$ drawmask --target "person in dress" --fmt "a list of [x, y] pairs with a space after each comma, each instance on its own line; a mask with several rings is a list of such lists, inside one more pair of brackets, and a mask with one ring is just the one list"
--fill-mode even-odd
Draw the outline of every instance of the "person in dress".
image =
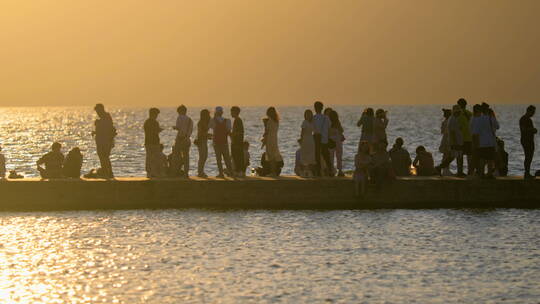
[[374, 142], [377, 144], [382, 143], [388, 145], [386, 130], [386, 129], [388, 125], [389, 121], [387, 117], [387, 112], [382, 109], [378, 109], [375, 114], [375, 118], [373, 122], [373, 128]]
[[54, 178], [61, 178], [63, 174], [62, 175], [62, 171], [64, 160], [64, 156], [61, 151], [61, 144], [57, 142], [54, 142], [51, 147], [51, 151], [42, 156], [37, 162], [37, 169], [39, 172], [41, 177], [49, 179]]
[[[318, 101], [314, 103], [314, 108], [316, 113], [313, 118], [314, 133], [315, 159], [316, 163], [314, 172], [316, 176], [330, 176], [332, 167], [330, 159], [329, 149], [328, 144], [328, 139], [330, 125], [330, 121], [329, 117], [323, 114], [323, 110], [324, 106], [322, 102]], [[323, 172], [321, 162], [321, 157], [324, 162], [326, 166], [326, 172]]]
[[370, 167], [372, 163], [372, 158], [370, 154], [370, 144], [366, 141], [361, 141], [358, 146], [358, 151], [355, 157], [355, 169], [354, 174], [355, 192], [356, 196], [360, 198], [364, 198], [366, 194]]
[[69, 151], [65, 159], [63, 166], [63, 176], [70, 178], [80, 178], [82, 165], [83, 161], [83, 156], [79, 148], [75, 147]]
[[435, 168], [440, 176], [447, 176], [452, 175], [448, 165], [445, 165], [451, 163], [454, 159], [451, 149], [450, 144], [448, 125], [449, 120], [452, 115], [452, 110], [448, 109], [442, 109], [443, 113], [443, 120], [441, 124], [441, 136], [442, 134], [441, 142], [439, 146], [439, 152], [443, 154], [442, 160], [440, 165]]
[[114, 126], [111, 115], [107, 112], [106, 112], [103, 104], [96, 104], [94, 109], [99, 118], [95, 120], [95, 131], [93, 131], [93, 135], [95, 136], [96, 148], [101, 167], [100, 173], [101, 171], [105, 178], [113, 178], [114, 176], [110, 159], [110, 155], [113, 147], [114, 147], [114, 139], [117, 134], [116, 129]]
[[233, 122], [231, 136], [231, 151], [233, 163], [234, 170], [236, 176], [245, 177], [244, 152], [244, 129], [243, 120], [239, 117], [241, 109], [237, 106], [233, 106], [231, 109], [231, 116], [234, 118]]
[[392, 148], [389, 152], [392, 163], [393, 170], [396, 176], [410, 176], [410, 168], [412, 161], [409, 153], [403, 146], [404, 142], [402, 138], [400, 137], [396, 139], [394, 144]]
[[189, 155], [191, 143], [191, 136], [193, 129], [193, 122], [191, 118], [187, 114], [187, 109], [184, 105], [180, 105], [177, 109], [178, 116], [174, 128], [177, 132], [175, 143], [176, 148], [175, 151], [180, 154], [181, 163], [180, 170], [182, 172], [181, 177], [189, 177]]
[[277, 171], [277, 163], [283, 161], [281, 154], [279, 150], [278, 142], [279, 120], [279, 115], [274, 107], [269, 107], [266, 112], [267, 117], [263, 119], [265, 126], [264, 144], [265, 148], [266, 155], [266, 159], [269, 163], [271, 172], [270, 176], [278, 176], [279, 174]]
[[197, 134], [196, 138], [194, 142], [198, 149], [199, 156], [198, 161], [198, 177], [204, 178], [208, 177], [207, 176], [204, 169], [205, 165], [208, 155], [208, 140], [212, 138], [209, 134], [209, 126], [211, 118], [209, 110], [204, 109], [200, 111], [200, 118], [197, 124]]
[[214, 117], [210, 122], [209, 127], [213, 129], [213, 142], [217, 165], [219, 170], [217, 177], [220, 178], [225, 178], [222, 161], [222, 159], [225, 163], [227, 171], [227, 175], [234, 176], [234, 172], [232, 169], [232, 164], [229, 149], [228, 138], [231, 132], [231, 121], [223, 117], [223, 108], [218, 106], [215, 110]]
[[334, 144], [334, 148], [330, 150], [330, 157], [333, 164], [335, 160], [337, 171], [338, 169], [337, 176], [344, 177], [342, 160], [343, 158], [343, 143], [345, 139], [344, 134], [344, 130], [340, 121], [339, 116], [337, 112], [333, 110], [329, 111], [330, 125], [329, 134], [329, 138]]
[[145, 166], [148, 178], [161, 177], [160, 162], [161, 144], [159, 135], [163, 130], [160, 126], [157, 118], [160, 112], [158, 108], [151, 108], [149, 111], [149, 118], [145, 121], [144, 126], [145, 140], [146, 160], [146, 164]]
[[426, 150], [424, 146], [418, 146], [416, 150], [416, 156], [413, 162], [413, 166], [416, 168], [417, 176], [431, 176], [435, 175], [434, 161], [431, 153]]
[[315, 156], [315, 145], [313, 133], [314, 132], [313, 119], [313, 112], [309, 109], [304, 112], [304, 120], [301, 125], [300, 148], [300, 156], [301, 164], [303, 168], [307, 168], [311, 173], [304, 172], [309, 175], [314, 175], [313, 169], [314, 171], [316, 163]]

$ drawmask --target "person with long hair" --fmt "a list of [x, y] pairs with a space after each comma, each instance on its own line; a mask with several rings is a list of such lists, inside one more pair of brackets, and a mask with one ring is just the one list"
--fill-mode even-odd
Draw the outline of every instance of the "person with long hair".
[[367, 142], [370, 147], [373, 145], [374, 141], [374, 133], [373, 135], [374, 129], [374, 110], [371, 108], [366, 108], [363, 112], [357, 124], [358, 127], [361, 127], [361, 133], [360, 142], [365, 141]]
[[208, 131], [209, 131], [209, 124], [211, 119], [209, 110], [204, 109], [200, 111], [200, 118], [197, 124], [197, 136], [194, 142], [198, 149], [199, 156], [198, 163], [198, 177], [204, 178], [208, 177], [207, 176], [204, 171], [205, 164], [208, 156], [208, 141], [210, 138]]
[[277, 165], [278, 162], [282, 162], [283, 160], [279, 150], [278, 143], [279, 117], [278, 113], [274, 107], [269, 107], [266, 112], [267, 117], [263, 119], [265, 126], [265, 133], [263, 139], [263, 143], [265, 147], [266, 156], [266, 160], [269, 162], [271, 170], [271, 176], [278, 176]]
[[374, 139], [375, 143], [383, 143], [387, 145], [388, 145], [386, 130], [387, 127], [389, 122], [386, 111], [382, 109], [378, 109], [375, 113], [375, 118], [373, 124], [373, 129]]
[[315, 157], [315, 144], [313, 134], [314, 130], [313, 121], [313, 113], [310, 109], [304, 111], [304, 120], [301, 125], [300, 148], [300, 162], [303, 167], [309, 169], [303, 171], [311, 171], [311, 174], [308, 173], [307, 175], [313, 175], [313, 169], [316, 164]]
[[332, 143], [331, 143], [334, 147], [330, 149], [330, 158], [332, 163], [334, 163], [334, 158], [336, 162], [336, 167], [338, 171], [337, 176], [344, 177], [342, 162], [343, 154], [343, 143], [345, 139], [344, 134], [344, 130], [340, 121], [339, 116], [337, 112], [332, 109], [329, 113], [330, 123], [329, 134], [329, 138]]

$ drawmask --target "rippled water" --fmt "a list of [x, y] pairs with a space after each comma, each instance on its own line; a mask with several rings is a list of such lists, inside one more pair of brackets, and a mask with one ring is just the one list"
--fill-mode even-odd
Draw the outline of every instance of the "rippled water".
[[[60, 141], [65, 145], [64, 152], [75, 146], [79, 146], [85, 155], [84, 172], [100, 166], [95, 151], [95, 145], [91, 136], [95, 115], [90, 107], [50, 108], [0, 108], [0, 142], [4, 147], [4, 152], [8, 159], [8, 168], [19, 170], [27, 176], [36, 176], [35, 162], [40, 156], [48, 151], [52, 141]], [[388, 130], [389, 141], [393, 142], [396, 137], [403, 137], [410, 152], [412, 153], [418, 145], [425, 145], [439, 160], [442, 156], [437, 152], [440, 140], [439, 131], [442, 113], [439, 106], [388, 106], [390, 122]], [[112, 156], [113, 166], [117, 176], [145, 176], [144, 167], [144, 137], [142, 126], [147, 115], [147, 109], [137, 108], [111, 108], [110, 110], [119, 133]], [[510, 174], [521, 175], [523, 155], [519, 141], [519, 130], [518, 121], [526, 106], [498, 106], [494, 107], [501, 125], [501, 131], [497, 134], [504, 139], [510, 156]], [[286, 163], [284, 173], [292, 175], [293, 163], [305, 107], [283, 107], [278, 109], [282, 117], [279, 136], [281, 149]], [[338, 106], [334, 107], [340, 114], [346, 133], [344, 167], [348, 170], [353, 169], [353, 158], [360, 135], [360, 131], [355, 125], [364, 106]], [[261, 119], [266, 109], [261, 107], [248, 107], [243, 109], [242, 115], [246, 129], [247, 138], [251, 143], [252, 166], [259, 161], [261, 152], [259, 140], [263, 130]], [[170, 151], [176, 132], [171, 129], [175, 122], [176, 114], [174, 108], [161, 108], [162, 112], [159, 119], [162, 125], [169, 130], [162, 132], [162, 141], [167, 147], [166, 152]], [[215, 160], [212, 151], [207, 166], [209, 173], [215, 173]], [[200, 108], [190, 108], [188, 114], [197, 122]], [[195, 169], [197, 150], [192, 146], [191, 168]], [[540, 168], [540, 160], [537, 156], [533, 168]], [[539, 114], [534, 118], [537, 126], [540, 125]], [[192, 169], [191, 174], [196, 174]]]
[[219, 303], [489, 303], [538, 303], [540, 296], [540, 210], [500, 210], [480, 211], [470, 210], [316, 211], [242, 211], [220, 212], [187, 210], [183, 211], [164, 210], [160, 211], [140, 211], [36, 213], [0, 213], [0, 303], [185, 303], [196, 302]]

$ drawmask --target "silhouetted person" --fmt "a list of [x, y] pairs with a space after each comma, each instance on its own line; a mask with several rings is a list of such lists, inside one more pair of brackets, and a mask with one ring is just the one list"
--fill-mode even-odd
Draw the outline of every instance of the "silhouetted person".
[[375, 114], [375, 118], [373, 122], [373, 126], [374, 142], [377, 143], [383, 143], [387, 145], [388, 145], [387, 137], [386, 133], [386, 129], [388, 125], [389, 121], [387, 117], [387, 112], [382, 109], [378, 109]]
[[524, 178], [529, 179], [535, 178], [530, 172], [531, 164], [533, 159], [535, 148], [535, 144], [534, 137], [537, 132], [537, 130], [534, 126], [531, 118], [534, 116], [536, 108], [532, 105], [527, 107], [526, 113], [520, 118], [519, 124], [520, 126], [521, 140], [521, 144], [523, 148], [525, 156], [524, 161]]
[[386, 149], [387, 147], [386, 143], [380, 142], [375, 144], [375, 152], [372, 156], [372, 166], [371, 170], [370, 175], [377, 188], [381, 188], [385, 184], [390, 181], [393, 177], [392, 162], [391, 164], [390, 156]]
[[2, 147], [0, 146], [0, 179], [1, 179], [5, 178], [6, 172], [6, 161], [5, 157], [1, 152], [2, 151]]
[[[318, 101], [314, 103], [314, 108], [316, 113], [313, 118], [314, 133], [315, 151], [315, 159], [316, 163], [314, 172], [316, 176], [320, 176], [325, 175], [330, 176], [332, 172], [332, 165], [330, 161], [330, 157], [328, 145], [328, 139], [330, 124], [330, 118], [322, 113], [324, 106], [322, 102]], [[326, 172], [321, 172], [321, 157], [323, 158], [326, 165]]]
[[452, 110], [448, 109], [442, 109], [444, 118], [441, 124], [441, 136], [442, 134], [441, 142], [439, 147], [439, 151], [443, 154], [442, 160], [440, 165], [435, 168], [441, 176], [444, 175], [451, 175], [451, 173], [448, 166], [445, 167], [443, 172], [442, 165], [446, 164], [450, 164], [454, 158], [451, 151], [449, 134], [448, 125], [449, 120], [452, 115]]
[[[61, 144], [57, 142], [54, 142], [51, 147], [51, 151], [42, 156], [37, 162], [37, 168], [42, 178], [62, 178], [62, 171], [64, 160], [64, 156], [61, 152]], [[41, 166], [44, 165], [44, 167]]]
[[412, 161], [409, 153], [403, 146], [404, 142], [403, 139], [400, 137], [395, 140], [395, 142], [393, 146], [389, 152], [392, 163], [393, 170], [396, 176], [410, 176], [410, 168]]
[[504, 141], [499, 138], [497, 138], [497, 146], [495, 160], [495, 167], [498, 174], [498, 176], [507, 176], [508, 172], [508, 154], [505, 150], [505, 145]]
[[144, 125], [145, 139], [146, 161], [146, 165], [145, 166], [148, 178], [160, 177], [160, 156], [161, 150], [159, 133], [163, 130], [160, 126], [157, 118], [160, 112], [158, 108], [151, 108], [149, 111], [149, 118], [145, 121]]
[[203, 109], [200, 113], [200, 118], [197, 124], [197, 136], [194, 142], [198, 149], [199, 156], [198, 163], [198, 177], [204, 178], [208, 177], [207, 176], [204, 171], [205, 164], [208, 156], [208, 140], [212, 138], [209, 133], [209, 126], [211, 118], [209, 110]]
[[366, 141], [360, 141], [358, 146], [358, 150], [355, 156], [355, 169], [353, 179], [355, 183], [355, 195], [359, 198], [364, 198], [367, 192], [367, 184], [369, 176], [370, 167], [372, 166], [372, 157], [370, 153], [370, 144]]
[[178, 147], [174, 145], [171, 152], [167, 157], [167, 176], [170, 177], [179, 177], [183, 175], [183, 173], [181, 169], [183, 162], [181, 157], [181, 153], [177, 151]]
[[275, 164], [275, 168], [271, 168], [271, 165], [266, 156], [266, 152], [263, 152], [262, 156], [261, 157], [261, 167], [259, 167], [255, 168], [255, 171], [258, 176], [269, 176], [273, 174], [273, 170], [275, 170], [275, 174], [279, 175], [281, 172], [284, 165], [284, 161], [279, 161]]
[[114, 175], [112, 169], [110, 158], [111, 151], [114, 146], [114, 139], [117, 134], [115, 127], [114, 127], [111, 115], [107, 112], [106, 112], [103, 104], [96, 104], [94, 108], [99, 118], [95, 120], [95, 130], [93, 133], [95, 136], [96, 148], [102, 170], [100, 172], [107, 178], [113, 178]]
[[435, 175], [434, 162], [432, 154], [426, 150], [424, 146], [419, 146], [416, 150], [416, 156], [413, 162], [413, 166], [415, 167], [417, 172], [417, 176], [431, 176]]
[[[476, 119], [471, 125], [471, 130], [473, 137], [473, 141], [478, 141], [479, 169], [478, 173], [481, 177], [490, 178], [494, 178], [493, 174], [495, 167], [494, 158], [495, 160], [496, 144], [496, 131], [500, 128], [494, 113], [490, 108], [488, 104], [483, 103], [481, 107], [482, 115]], [[484, 168], [487, 163], [488, 171], [487, 175], [484, 174]]]
[[191, 118], [187, 116], [187, 109], [183, 104], [177, 108], [178, 115], [174, 129], [178, 131], [175, 143], [175, 151], [180, 154], [180, 158], [182, 161], [180, 169], [183, 171], [182, 177], [188, 177], [189, 171], [189, 155], [191, 143], [191, 139], [190, 139], [193, 129], [193, 122]]
[[480, 171], [479, 166], [480, 162], [479, 151], [479, 146], [478, 137], [473, 135], [472, 133], [472, 129], [473, 125], [475, 125], [482, 115], [482, 109], [481, 105], [477, 104], [476, 103], [473, 107], [473, 115], [470, 121], [471, 139], [472, 137], [471, 165], [470, 163], [471, 168], [474, 172], [473, 173], [477, 175], [480, 175]]
[[461, 116], [461, 107], [458, 105], [454, 105], [452, 111], [452, 116], [448, 120], [448, 133], [451, 153], [451, 157], [444, 158], [441, 164], [435, 168], [441, 176], [441, 170], [448, 168], [451, 162], [456, 158], [457, 162], [458, 172], [456, 176], [462, 178], [466, 176], [463, 172], [463, 136], [462, 127], [460, 122]]
[[470, 130], [470, 122], [472, 117], [472, 113], [466, 109], [467, 102], [464, 98], [460, 98], [457, 102], [457, 105], [461, 108], [461, 112], [460, 116], [458, 120], [462, 135], [463, 139], [462, 153], [462, 157], [466, 155], [467, 161], [467, 171], [468, 169], [467, 175], [473, 175], [475, 170], [472, 162], [472, 136]]
[[375, 141], [374, 130], [374, 121], [375, 119], [374, 114], [374, 110], [371, 108], [366, 108], [363, 112], [357, 124], [358, 127], [361, 127], [361, 133], [360, 142], [364, 141], [368, 143], [370, 147], [370, 153], [373, 148], [372, 146]]
[[217, 177], [222, 179], [224, 176], [224, 172], [223, 168], [222, 159], [224, 160], [227, 170], [228, 175], [234, 176], [229, 149], [228, 140], [229, 135], [231, 131], [231, 120], [223, 118], [223, 107], [216, 107], [214, 115], [214, 118], [211, 118], [209, 126], [213, 129], [213, 142], [216, 159], [217, 164], [219, 173]]
[[329, 141], [334, 141], [334, 148], [331, 149], [330, 154], [330, 158], [333, 165], [335, 159], [337, 172], [337, 176], [344, 177], [343, 168], [343, 143], [345, 139], [344, 134], [344, 130], [340, 121], [338, 113], [333, 110], [329, 112], [330, 125], [329, 134]]
[[63, 176], [70, 178], [80, 178], [83, 161], [83, 156], [79, 148], [75, 147], [69, 151], [65, 158], [63, 166]]
[[279, 174], [277, 169], [278, 163], [283, 161], [279, 148], [278, 140], [279, 122], [279, 115], [274, 107], [269, 107], [266, 112], [267, 117], [263, 119], [265, 127], [265, 131], [263, 137], [263, 143], [265, 147], [266, 159], [269, 163], [271, 170], [271, 176], [278, 176]]
[[314, 176], [314, 168], [316, 164], [315, 153], [315, 146], [313, 132], [314, 132], [313, 119], [313, 112], [307, 108], [304, 113], [304, 120], [301, 125], [300, 146], [300, 154], [301, 166], [306, 169], [310, 173], [305, 174], [309, 176]]
[[236, 176], [245, 176], [244, 153], [244, 127], [243, 122], [239, 115], [241, 110], [236, 106], [231, 107], [231, 115], [233, 119], [232, 130], [230, 137], [231, 137], [231, 151], [233, 163], [234, 170]]

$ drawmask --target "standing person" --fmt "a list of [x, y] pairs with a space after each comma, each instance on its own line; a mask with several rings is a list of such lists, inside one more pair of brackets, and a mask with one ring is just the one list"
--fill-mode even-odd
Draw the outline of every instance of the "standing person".
[[458, 120], [460, 127], [463, 139], [462, 159], [461, 162], [463, 162], [463, 155], [466, 156], [467, 162], [467, 175], [472, 176], [474, 173], [474, 168], [472, 160], [472, 136], [470, 130], [470, 122], [472, 117], [472, 113], [466, 109], [467, 102], [464, 98], [460, 98], [457, 102], [457, 105], [461, 108], [461, 113]]
[[216, 159], [219, 173], [217, 177], [220, 178], [225, 178], [223, 169], [222, 158], [225, 162], [227, 171], [226, 173], [231, 176], [234, 176], [234, 173], [232, 169], [231, 159], [229, 149], [228, 141], [228, 137], [231, 131], [231, 120], [223, 118], [223, 108], [218, 106], [215, 110], [214, 114], [214, 118], [210, 122], [209, 127], [213, 129], [213, 142]]
[[100, 161], [101, 169], [97, 171], [103, 172], [104, 178], [113, 178], [114, 176], [110, 159], [110, 155], [113, 147], [114, 147], [114, 139], [117, 133], [113, 123], [111, 115], [107, 112], [106, 112], [103, 104], [96, 104], [94, 109], [99, 118], [95, 120], [95, 130], [92, 135], [95, 135], [96, 149]]
[[333, 164], [335, 159], [336, 163], [336, 167], [338, 171], [337, 175], [340, 177], [344, 177], [342, 161], [343, 155], [343, 143], [345, 139], [344, 134], [344, 130], [340, 121], [338, 113], [333, 110], [329, 112], [330, 124], [329, 135], [329, 139], [333, 141], [335, 146], [331, 151], [330, 159]]
[[187, 116], [187, 109], [183, 104], [177, 108], [178, 115], [174, 129], [178, 131], [176, 138], [175, 144], [177, 153], [180, 153], [180, 159], [182, 160], [180, 169], [183, 170], [183, 177], [189, 177], [189, 155], [191, 143], [191, 139], [190, 139], [193, 129], [193, 122], [191, 118]]
[[270, 166], [271, 176], [278, 176], [278, 163], [283, 161], [282, 157], [279, 150], [278, 142], [279, 120], [279, 115], [274, 107], [269, 107], [266, 112], [267, 117], [264, 120], [266, 127], [265, 135], [264, 140], [266, 156], [266, 161], [268, 161]]
[[403, 139], [400, 137], [395, 140], [395, 142], [393, 146], [389, 152], [392, 164], [393, 169], [396, 176], [410, 176], [410, 168], [412, 161], [409, 153], [403, 146], [404, 142]]
[[382, 109], [377, 109], [375, 118], [373, 122], [373, 128], [374, 142], [378, 144], [378, 143], [382, 143], [386, 145], [388, 145], [386, 130], [386, 129], [388, 125], [389, 121], [387, 117], [387, 112]]
[[463, 172], [463, 138], [461, 126], [460, 122], [459, 122], [461, 114], [461, 109], [459, 105], [454, 105], [452, 109], [452, 116], [448, 120], [448, 135], [451, 153], [451, 157], [447, 157], [440, 165], [435, 168], [441, 176], [441, 170], [448, 168], [451, 162], [456, 158], [458, 170], [457, 177], [463, 178], [466, 176]]
[[[479, 170], [478, 174], [482, 177], [491, 179], [494, 178], [493, 171], [494, 173], [494, 162], [496, 142], [496, 131], [500, 128], [494, 113], [490, 108], [488, 104], [484, 103], [481, 106], [482, 115], [476, 119], [472, 127], [471, 131], [473, 135], [473, 142], [475, 138], [478, 143], [479, 166]], [[488, 173], [484, 176], [484, 169], [487, 163]]]
[[354, 173], [355, 193], [358, 198], [362, 199], [365, 197], [367, 190], [367, 185], [369, 174], [370, 166], [372, 162], [372, 158], [370, 154], [370, 149], [368, 141], [360, 141], [357, 154], [355, 156], [355, 169]]
[[451, 149], [449, 136], [448, 125], [449, 120], [452, 115], [452, 110], [448, 109], [442, 109], [444, 118], [441, 124], [441, 132], [442, 136], [441, 141], [439, 148], [439, 152], [443, 154], [441, 165], [435, 167], [438, 172], [440, 176], [447, 176], [452, 175], [451, 170], [450, 172], [449, 166], [442, 168], [443, 164], [450, 164], [454, 160]]
[[374, 129], [374, 110], [371, 108], [366, 108], [363, 112], [357, 124], [358, 127], [361, 127], [361, 133], [360, 142], [365, 141], [367, 142], [371, 149], [374, 142], [374, 133], [373, 135]]
[[477, 137], [473, 136], [472, 131], [473, 127], [481, 116], [482, 114], [481, 107], [478, 103], [473, 106], [473, 116], [471, 117], [469, 129], [471, 130], [472, 147], [471, 160], [471, 167], [474, 171], [474, 175], [475, 174], [479, 176], [480, 175], [479, 164], [479, 157], [478, 148], [479, 150]]
[[6, 161], [5, 156], [1, 153], [2, 149], [1, 145], [0, 148], [0, 179], [4, 179], [6, 174]]
[[534, 137], [537, 133], [537, 129], [534, 126], [531, 118], [534, 116], [536, 108], [532, 105], [527, 107], [526, 112], [520, 119], [519, 123], [520, 127], [521, 139], [521, 144], [523, 148], [525, 156], [524, 163], [524, 179], [533, 179], [534, 176], [530, 174], [530, 170], [532, 161], [534, 155], [535, 147]]
[[[51, 147], [51, 151], [46, 154], [40, 158], [37, 162], [37, 168], [42, 178], [62, 178], [62, 171], [64, 160], [64, 156], [61, 151], [61, 144], [57, 142], [54, 142]], [[41, 167], [44, 164], [45, 168]]]
[[208, 134], [210, 121], [211, 119], [209, 110], [204, 109], [200, 111], [200, 118], [197, 124], [197, 136], [194, 142], [198, 149], [199, 154], [198, 165], [198, 177], [204, 178], [208, 177], [204, 171], [205, 164], [208, 156], [208, 140], [210, 139], [210, 135]]
[[161, 151], [160, 139], [159, 134], [163, 130], [160, 126], [157, 118], [160, 112], [158, 108], [151, 108], [149, 111], [149, 118], [145, 121], [144, 126], [145, 139], [146, 161], [146, 166], [147, 177], [150, 178], [160, 177], [161, 175], [160, 165], [161, 161], [160, 157]]
[[328, 116], [322, 114], [323, 108], [324, 106], [322, 102], [318, 101], [314, 103], [314, 108], [316, 113], [313, 118], [314, 132], [315, 154], [316, 165], [315, 168], [315, 176], [322, 176], [324, 172], [321, 172], [321, 156], [324, 160], [326, 165], [326, 171], [324, 175], [330, 176], [332, 169], [328, 147], [328, 134], [330, 125], [330, 121]]
[[241, 111], [238, 106], [233, 106], [231, 109], [231, 116], [234, 118], [233, 122], [231, 135], [231, 151], [233, 162], [233, 166], [236, 176], [245, 177], [244, 152], [244, 129], [243, 122], [239, 115]]
[[310, 109], [304, 111], [304, 120], [301, 125], [300, 148], [300, 159], [303, 167], [310, 171], [310, 175], [313, 175], [316, 163], [315, 152], [315, 145], [313, 133], [314, 132], [313, 119], [313, 113]]

